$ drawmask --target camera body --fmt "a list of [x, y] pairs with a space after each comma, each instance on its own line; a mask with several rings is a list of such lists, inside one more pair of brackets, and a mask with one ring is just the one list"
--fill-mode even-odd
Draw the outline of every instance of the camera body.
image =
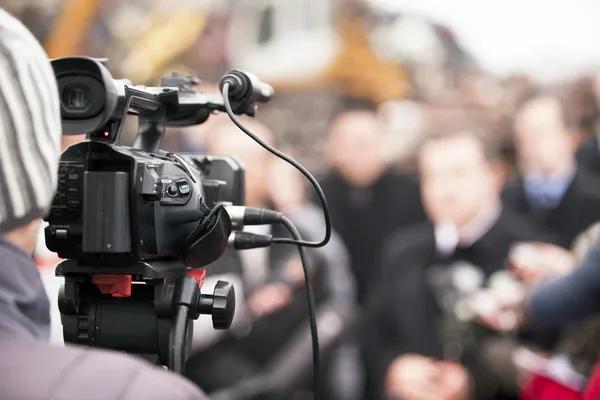
[[[216, 237], [207, 236], [202, 246], [197, 246], [190, 252], [195, 231], [217, 203], [224, 200], [219, 190], [228, 183], [235, 188], [238, 195], [226, 200], [238, 203], [244, 199], [239, 196], [243, 189], [243, 169], [235, 159], [222, 159], [221, 164], [229, 166], [230, 182], [211, 178], [210, 173], [211, 162], [204, 159], [205, 170], [201, 171], [179, 157], [168, 153], [151, 154], [142, 150], [111, 145], [95, 141], [86, 141], [67, 148], [61, 157], [58, 188], [47, 219], [49, 223], [45, 233], [48, 248], [63, 258], [76, 259], [87, 265], [128, 265], [139, 260], [168, 259], [179, 259], [192, 268], [202, 266], [214, 261], [223, 251], [228, 234], [227, 230], [219, 229], [209, 232]], [[217, 225], [227, 226], [224, 213]]]
[[[224, 252], [231, 229], [231, 222], [221, 203], [244, 204], [244, 182], [243, 167], [234, 157], [168, 153], [160, 150], [160, 144], [166, 127], [196, 125], [205, 122], [213, 112], [226, 110], [221, 96], [196, 92], [192, 87], [199, 82], [195, 77], [179, 75], [163, 78], [160, 87], [133, 86], [130, 81], [113, 79], [101, 60], [82, 57], [70, 57], [52, 60], [60, 94], [63, 135], [87, 133], [87, 140], [69, 147], [61, 156], [58, 189], [46, 220], [50, 223], [45, 232], [47, 247], [62, 258], [74, 260], [85, 266], [125, 266], [148, 260], [180, 260], [186, 267], [199, 268], [214, 261]], [[224, 76], [221, 82], [229, 82], [233, 90], [229, 103], [234, 113], [254, 116], [255, 102], [268, 100], [273, 91], [251, 74], [233, 70]], [[138, 132], [134, 145], [130, 147], [120, 146], [119, 142], [124, 118], [129, 114], [138, 115]]]

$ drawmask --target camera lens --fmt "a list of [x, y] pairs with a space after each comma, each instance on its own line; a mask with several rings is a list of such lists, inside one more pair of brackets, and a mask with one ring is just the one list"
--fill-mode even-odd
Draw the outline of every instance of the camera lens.
[[71, 84], [66, 86], [63, 90], [63, 94], [62, 99], [63, 105], [66, 109], [74, 111], [84, 111], [90, 106], [92, 99], [91, 91], [88, 85], [75, 84]]

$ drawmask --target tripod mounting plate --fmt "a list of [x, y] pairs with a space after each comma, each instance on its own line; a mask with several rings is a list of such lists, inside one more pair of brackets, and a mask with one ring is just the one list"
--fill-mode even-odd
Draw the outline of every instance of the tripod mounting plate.
[[56, 276], [64, 276], [91, 275], [100, 274], [123, 275], [132, 275], [138, 280], [144, 280], [167, 279], [183, 275], [187, 273], [188, 267], [179, 261], [175, 260], [163, 261], [165, 260], [154, 260], [151, 262], [139, 261], [133, 264], [126, 266], [100, 266], [82, 265], [76, 260], [65, 260], [58, 264], [55, 273]]

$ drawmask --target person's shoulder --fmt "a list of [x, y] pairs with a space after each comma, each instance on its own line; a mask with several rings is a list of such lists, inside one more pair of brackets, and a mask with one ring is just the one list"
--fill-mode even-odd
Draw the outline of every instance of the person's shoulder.
[[600, 177], [595, 174], [584, 167], [579, 167], [576, 173], [576, 180], [578, 188], [578, 192], [586, 198], [595, 201], [600, 201]]
[[333, 170], [328, 171], [320, 174], [316, 176], [318, 183], [323, 187], [328, 187], [341, 184], [345, 181], [341, 177], [337, 172]]
[[[342, 195], [348, 190], [349, 186], [347, 182], [335, 171], [331, 170], [317, 176], [316, 177], [318, 183], [325, 195], [328, 200], [331, 199], [335, 202], [336, 199]], [[320, 204], [320, 200], [317, 195], [316, 191], [312, 190], [308, 192], [310, 192], [311, 200], [316, 204]]]
[[[120, 389], [121, 393], [119, 400], [135, 400], [139, 399], [152, 400], [168, 399], [173, 400], [203, 400], [207, 398], [195, 385], [183, 377], [170, 372], [162, 368], [148, 363], [140, 359], [110, 351], [85, 349], [76, 349], [80, 352], [79, 365], [75, 374], [64, 381], [79, 385], [84, 382], [88, 382], [88, 386], [97, 390], [102, 391], [106, 384]], [[107, 400], [112, 397], [102, 397]]]
[[524, 215], [530, 214], [529, 213], [524, 189], [523, 176], [517, 175], [508, 179], [505, 183], [500, 193], [500, 198], [504, 207], [509, 207], [515, 212]]
[[433, 226], [430, 222], [426, 221], [396, 231], [387, 238], [383, 247], [381, 264], [376, 272], [369, 290], [370, 294], [365, 307], [375, 313], [385, 307], [390, 298], [394, 298], [399, 286], [398, 282], [414, 282], [413, 279], [405, 279], [409, 277], [420, 276], [429, 264], [435, 251], [435, 239]]
[[506, 181], [502, 190], [502, 197], [510, 196], [522, 190], [522, 177], [520, 176], [513, 176]]
[[385, 241], [383, 249], [385, 255], [389, 258], [398, 258], [403, 257], [410, 253], [422, 253], [431, 247], [435, 245], [435, 239], [433, 225], [428, 221], [423, 221], [398, 230], [392, 233]]
[[[12, 341], [15, 348], [22, 348], [20, 357], [15, 356], [13, 366], [17, 371], [19, 383], [13, 390], [17, 393], [23, 393], [29, 385], [31, 393], [44, 393], [43, 399], [131, 400], [143, 399], [148, 400], [203, 400], [207, 398], [194, 384], [184, 378], [135, 357], [104, 350], [91, 349], [75, 346], [60, 347], [40, 342], [21, 342], [19, 339]], [[35, 399], [39, 397], [33, 396], [17, 397]]]
[[559, 238], [542, 225], [537, 223], [533, 220], [522, 215], [509, 207], [504, 207], [496, 225], [498, 232], [502, 236], [506, 237], [509, 242], [528, 241], [536, 241], [550, 243], [559, 243]]
[[576, 155], [576, 159], [581, 162], [581, 161], [585, 161], [591, 157], [597, 157], [598, 153], [600, 153], [600, 149], [599, 145], [598, 140], [594, 138], [591, 138], [586, 140], [581, 144], [577, 150]]
[[381, 180], [393, 184], [419, 188], [419, 178], [416, 172], [396, 170], [391, 169], [383, 174]]
[[127, 387], [123, 400], [150, 399], [163, 400], [161, 399], [178, 400], [204, 400], [208, 398], [192, 382], [181, 376], [167, 371], [161, 368], [149, 366], [146, 366], [135, 373], [134, 378]]

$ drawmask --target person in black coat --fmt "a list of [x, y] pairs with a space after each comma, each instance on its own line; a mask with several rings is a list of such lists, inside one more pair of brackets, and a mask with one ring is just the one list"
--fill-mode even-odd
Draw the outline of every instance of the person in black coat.
[[579, 147], [576, 154], [576, 158], [579, 165], [596, 175], [600, 175], [600, 74], [597, 74], [591, 82], [591, 91], [593, 96], [587, 98], [586, 102], [587, 106], [585, 107], [580, 120], [580, 126], [583, 125], [583, 129], [588, 138]]
[[[395, 399], [466, 399], [471, 390], [467, 371], [457, 363], [436, 361], [449, 357], [447, 342], [440, 338], [439, 324], [443, 317], [430, 280], [430, 274], [434, 266], [442, 264], [447, 265], [461, 261], [476, 266], [485, 278], [504, 268], [505, 260], [511, 246], [518, 242], [544, 240], [547, 234], [501, 205], [502, 174], [494, 146], [474, 133], [468, 131], [428, 138], [420, 153], [420, 169], [422, 198], [429, 220], [398, 232], [390, 237], [383, 253], [383, 262], [381, 275], [369, 293], [365, 314], [362, 339], [369, 372], [371, 398], [387, 395]], [[478, 368], [471, 363], [472, 371]]]
[[320, 182], [328, 203], [334, 228], [340, 235], [350, 251], [351, 266], [356, 282], [358, 302], [362, 304], [369, 284], [377, 269], [378, 259], [382, 244], [391, 232], [425, 219], [420, 200], [418, 182], [415, 177], [393, 171], [382, 156], [383, 130], [373, 112], [367, 109], [348, 110], [337, 116], [330, 129], [327, 145], [331, 170]]
[[578, 166], [575, 158], [576, 140], [568, 128], [568, 120], [560, 99], [550, 94], [535, 93], [523, 101], [516, 115], [514, 126], [519, 173], [518, 177], [506, 185], [503, 195], [504, 204], [519, 213], [555, 232], [558, 238], [558, 244], [565, 248], [569, 248], [576, 236], [600, 219], [600, 179], [586, 169]]
[[579, 166], [581, 166], [595, 175], [600, 175], [600, 141], [597, 137], [593, 137], [583, 142], [579, 147], [576, 153], [576, 160]]

